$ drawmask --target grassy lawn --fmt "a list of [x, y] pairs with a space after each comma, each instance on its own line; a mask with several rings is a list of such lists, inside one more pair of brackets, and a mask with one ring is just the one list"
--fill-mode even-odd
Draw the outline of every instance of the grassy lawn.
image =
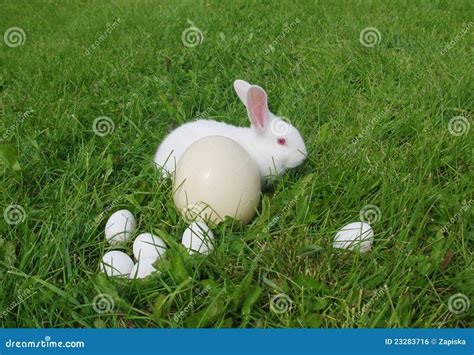
[[[1, 2], [0, 29], [4, 36], [0, 51], [0, 140], [0, 210], [6, 217], [0, 219], [0, 320], [2, 327], [465, 327], [474, 325], [474, 305], [473, 222], [474, 187], [472, 109], [473, 78], [472, 73], [473, 6], [470, 1], [225, 1], [10, 1]], [[241, 226], [229, 220], [214, 230], [218, 247], [208, 256], [188, 256], [179, 242], [186, 225], [173, 206], [171, 181], [161, 179], [151, 162], [158, 144], [170, 130], [199, 116], [244, 126], [249, 125], [246, 113], [231, 85], [238, 78], [261, 85], [268, 91], [270, 109], [298, 126], [307, 144], [308, 158], [303, 165], [279, 178], [263, 196], [258, 215], [249, 225]], [[108, 215], [125, 207], [137, 217], [138, 231], [159, 234], [170, 246], [166, 258], [157, 264], [162, 273], [140, 281], [108, 278], [97, 270], [101, 256], [111, 248], [103, 235]], [[355, 221], [369, 207], [376, 239], [372, 250], [365, 254], [331, 248], [334, 235], [343, 225]], [[105, 116], [111, 119], [103, 134], [93, 129], [95, 119]], [[375, 27], [367, 38], [360, 38], [362, 30]], [[131, 242], [121, 248], [130, 253]]]

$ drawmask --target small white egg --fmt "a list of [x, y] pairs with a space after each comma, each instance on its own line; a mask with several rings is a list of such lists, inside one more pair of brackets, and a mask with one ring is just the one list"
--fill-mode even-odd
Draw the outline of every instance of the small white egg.
[[193, 222], [184, 232], [182, 238], [182, 243], [188, 250], [189, 254], [200, 253], [206, 255], [213, 249], [213, 240], [214, 236], [212, 232], [207, 225], [203, 222]]
[[369, 224], [362, 222], [353, 222], [343, 227], [335, 236], [333, 244], [333, 248], [339, 248], [353, 250], [357, 250], [363, 253], [367, 252], [371, 249], [374, 237], [374, 233], [373, 230]]
[[114, 245], [120, 242], [127, 241], [131, 236], [135, 228], [136, 224], [135, 219], [133, 215], [130, 211], [123, 209], [125, 210], [120, 210], [112, 214], [106, 223], [105, 234], [107, 240], [110, 244]]
[[163, 257], [166, 252], [166, 244], [161, 238], [154, 235], [150, 233], [145, 233], [138, 235], [133, 244], [133, 253], [136, 260], [152, 258], [156, 260], [157, 259]]
[[138, 278], [138, 279], [142, 279], [148, 276], [154, 272], [156, 271], [156, 269], [153, 265], [153, 264], [156, 260], [156, 258], [143, 258], [138, 261], [133, 267], [130, 273], [129, 279], [133, 279]]
[[101, 272], [105, 272], [109, 276], [128, 276], [130, 273], [134, 265], [132, 259], [126, 254], [120, 251], [109, 251], [103, 256], [99, 267], [100, 267]]

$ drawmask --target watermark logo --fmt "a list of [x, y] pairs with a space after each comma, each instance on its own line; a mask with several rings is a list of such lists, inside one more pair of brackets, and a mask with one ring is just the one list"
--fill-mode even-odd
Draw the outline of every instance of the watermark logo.
[[263, 54], [266, 56], [267, 55], [271, 53], [269, 52], [274, 52], [279, 43], [281, 43], [290, 32], [294, 30], [301, 21], [298, 17], [293, 22], [289, 23], [284, 23], [283, 28], [280, 34], [275, 38], [272, 41], [265, 49]]
[[26, 111], [27, 112], [22, 113], [17, 116], [17, 119], [13, 125], [8, 128], [2, 136], [2, 141], [5, 141], [9, 139], [12, 135], [15, 129], [16, 129], [27, 119], [28, 119], [30, 115], [35, 111], [31, 108]]
[[359, 142], [362, 139], [367, 136], [380, 120], [384, 119], [388, 114], [390, 109], [386, 108], [381, 112], [376, 115], [376, 116], [372, 117], [368, 124], [366, 125], [362, 131], [362, 132], [352, 139], [351, 144], [355, 144]]
[[281, 294], [274, 295], [270, 300], [270, 307], [271, 311], [277, 314], [282, 314], [288, 311], [292, 306], [292, 301], [290, 297], [286, 294], [284, 293], [279, 293]]
[[6, 30], [4, 34], [4, 42], [7, 46], [12, 48], [17, 47], [24, 44], [26, 40], [26, 35], [23, 29], [19, 27], [11, 27]]
[[107, 313], [113, 310], [114, 306], [114, 301], [111, 295], [101, 293], [95, 296], [92, 303], [92, 306], [95, 311], [100, 314], [105, 313]]
[[280, 220], [288, 211], [293, 210], [298, 200], [301, 196], [301, 193], [300, 193], [294, 197], [281, 211], [277, 213], [263, 230], [264, 233], [268, 233], [272, 227], [280, 221]]
[[4, 211], [4, 218], [6, 222], [10, 225], [16, 225], [21, 223], [25, 221], [26, 216], [26, 212], [24, 208], [20, 205], [16, 204], [12, 204], [7, 207]]
[[442, 229], [445, 233], [449, 231], [449, 228], [460, 219], [462, 215], [470, 209], [472, 205], [474, 200], [470, 199], [469, 201], [464, 200], [462, 203], [462, 206], [458, 212], [450, 219], [448, 223], [443, 226]]
[[195, 203], [195, 204], [187, 206], [184, 207], [181, 212], [183, 218], [186, 223], [190, 224], [196, 221], [201, 221], [205, 215], [205, 211], [209, 206], [203, 202], [199, 201]]
[[108, 135], [113, 133], [115, 129], [115, 127], [114, 123], [112, 119], [106, 116], [103, 116], [96, 118], [93, 123], [93, 129], [94, 133], [100, 137], [104, 137]]
[[454, 136], [460, 136], [468, 133], [468, 132], [470, 128], [470, 124], [467, 118], [462, 116], [456, 116], [449, 121], [448, 125], [448, 129], [450, 133]]
[[177, 313], [173, 315], [173, 320], [177, 323], [179, 322], [188, 315], [188, 313], [192, 311], [196, 305], [198, 301], [207, 295], [211, 289], [211, 285], [208, 285], [198, 293], [184, 309]]
[[0, 315], [0, 319], [4, 317], [9, 313], [15, 308], [25, 301], [25, 300], [34, 295], [37, 291], [34, 291], [34, 285], [30, 285], [27, 289], [21, 291], [18, 295], [15, 301], [8, 306], [8, 307], [4, 309]]
[[373, 306], [378, 299], [383, 295], [387, 293], [388, 293], [388, 287], [389, 286], [385, 285], [381, 287], [375, 292], [367, 303], [363, 305], [362, 309], [355, 315], [353, 321], [357, 321], [365, 315]]
[[367, 223], [372, 224], [377, 222], [380, 221], [381, 217], [381, 212], [378, 206], [369, 204], [365, 206], [360, 210], [359, 215], [360, 220]]
[[290, 120], [286, 119], [275, 118], [271, 120], [270, 127], [272, 133], [277, 136], [282, 136], [287, 134], [291, 131], [293, 127], [289, 121]]
[[38, 340], [20, 340], [10, 339], [5, 342], [5, 348], [22, 349], [42, 349], [71, 348], [85, 348], [85, 341], [58, 341], [54, 340], [49, 336], [45, 336], [44, 339]]
[[368, 27], [363, 29], [360, 33], [359, 38], [360, 43], [365, 47], [371, 48], [377, 45], [381, 42], [382, 37], [380, 32], [377, 28], [373, 27]]
[[105, 31], [97, 38], [95, 42], [88, 47], [84, 52], [84, 56], [89, 56], [92, 52], [100, 46], [112, 32], [120, 23], [121, 22], [121, 18], [116, 19], [112, 24], [108, 25], [107, 26]]
[[441, 51], [441, 55], [446, 55], [446, 53], [456, 45], [470, 30], [474, 25], [474, 22], [470, 21], [472, 22], [467, 23], [463, 23], [461, 31], [447, 44], [444, 47]]
[[85, 230], [86, 232], [90, 232], [92, 229], [96, 228], [98, 224], [102, 221], [106, 214], [113, 208], [121, 202], [122, 198], [123, 197], [118, 197], [120, 198], [115, 199], [111, 204], [104, 209], [104, 211], [99, 214], [93, 221], [93, 222], [88, 223]]
[[191, 25], [191, 26], [187, 28], [182, 32], [182, 37], [181, 35], [182, 42], [186, 47], [191, 48], [196, 47], [196, 46], [201, 44], [204, 40], [204, 35], [201, 29], [195, 26], [192, 22], [188, 20], [188, 23], [192, 24]]
[[448, 307], [449, 311], [457, 315], [467, 312], [470, 306], [470, 302], [469, 298], [465, 295], [461, 293], [459, 293], [452, 295], [448, 300]]

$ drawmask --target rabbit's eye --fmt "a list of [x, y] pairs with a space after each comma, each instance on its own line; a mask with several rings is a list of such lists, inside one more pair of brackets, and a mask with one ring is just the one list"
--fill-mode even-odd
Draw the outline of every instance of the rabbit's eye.
[[279, 145], [284, 145], [286, 144], [286, 140], [283, 138], [279, 138], [278, 137], [277, 142]]

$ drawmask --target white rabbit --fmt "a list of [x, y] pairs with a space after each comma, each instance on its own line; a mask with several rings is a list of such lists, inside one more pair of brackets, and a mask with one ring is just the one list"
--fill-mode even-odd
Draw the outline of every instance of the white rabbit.
[[242, 80], [236, 80], [233, 87], [240, 99], [246, 107], [251, 124], [249, 128], [238, 127], [213, 120], [199, 120], [184, 124], [172, 131], [160, 144], [154, 158], [156, 166], [161, 169], [164, 175], [174, 172], [177, 162], [181, 156], [190, 145], [203, 137], [215, 135], [225, 136], [234, 140], [244, 148], [257, 163], [263, 183], [267, 181], [269, 177], [283, 173], [288, 169], [296, 167], [302, 163], [306, 157], [307, 153], [304, 142], [298, 130], [289, 123], [271, 113], [268, 108], [266, 92], [260, 86], [252, 85]]

